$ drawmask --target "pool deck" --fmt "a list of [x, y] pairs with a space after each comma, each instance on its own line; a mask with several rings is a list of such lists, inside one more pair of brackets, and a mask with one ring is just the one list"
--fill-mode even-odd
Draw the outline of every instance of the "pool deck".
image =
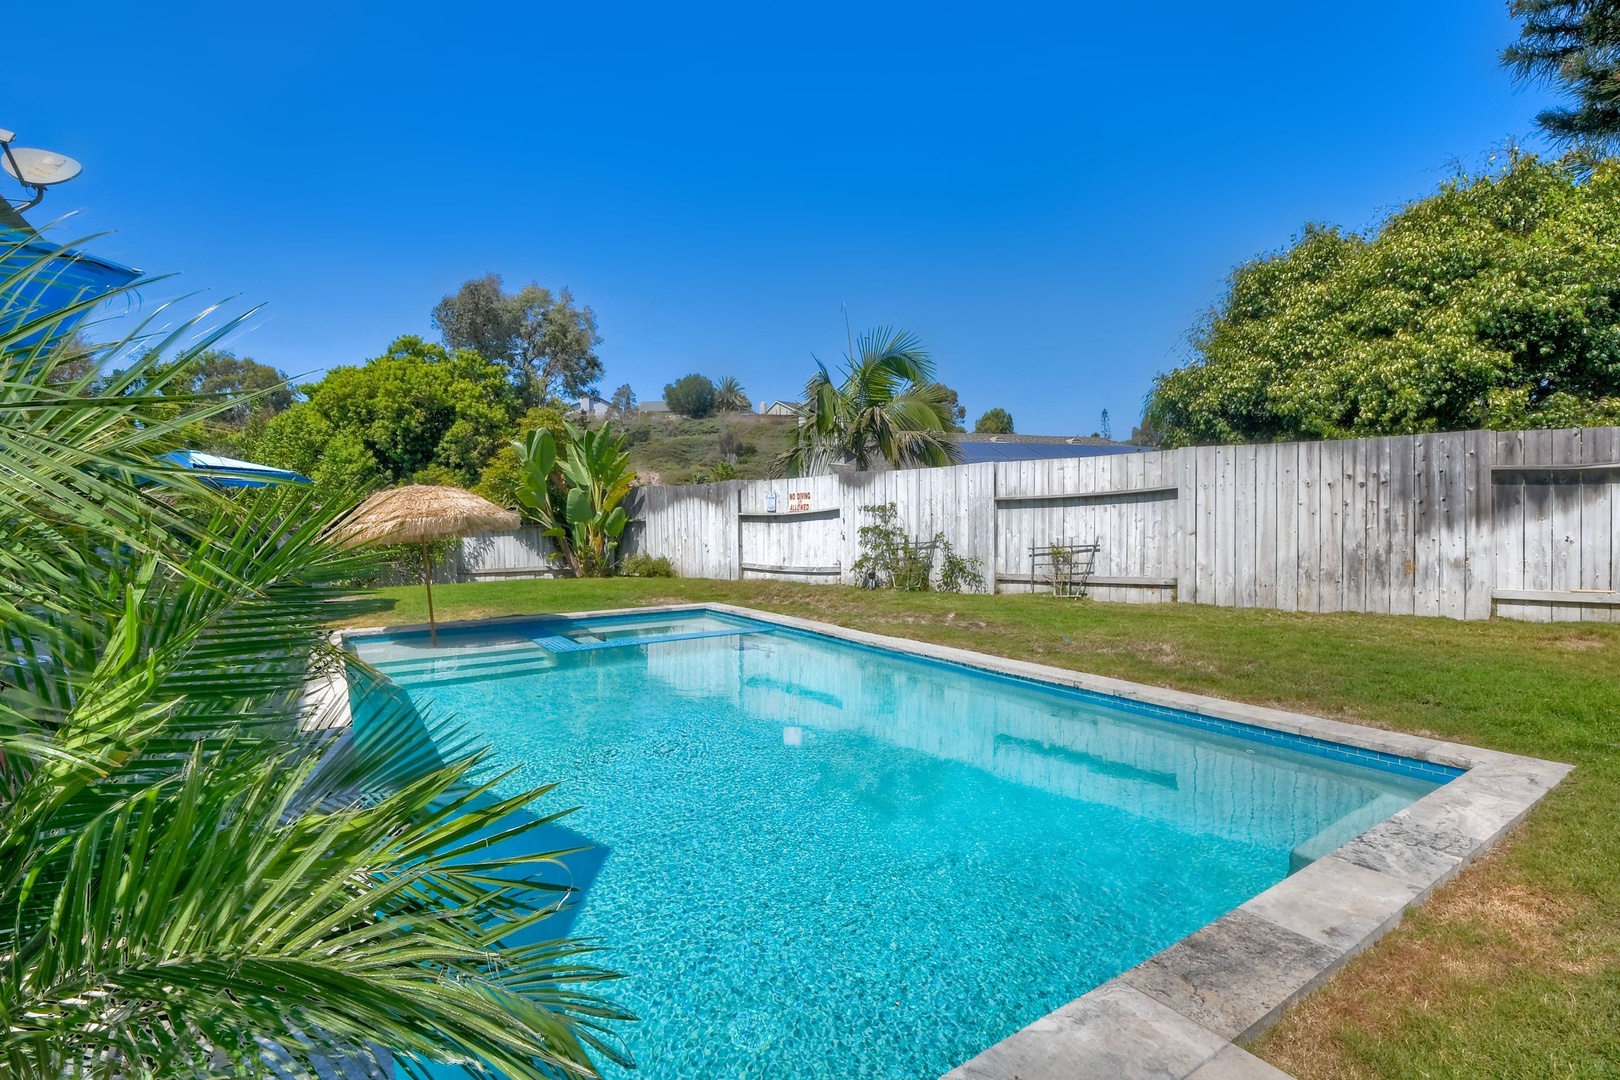
[[[713, 611], [993, 672], [1060, 684], [1259, 727], [1467, 770], [1455, 779], [1153, 957], [1025, 1027], [946, 1074], [946, 1080], [1277, 1080], [1287, 1075], [1246, 1052], [1237, 1043], [1253, 1038], [1355, 956], [1399, 924], [1405, 913], [1498, 841], [1572, 770], [1567, 765], [1213, 698], [723, 604], [709, 603], [574, 613], [569, 618], [682, 611]], [[307, 699], [322, 728], [346, 723], [346, 695], [336, 683], [312, 687]], [[422, 626], [340, 631], [337, 638], [427, 629]], [[538, 617], [520, 616], [448, 624], [444, 626], [493, 625]]]

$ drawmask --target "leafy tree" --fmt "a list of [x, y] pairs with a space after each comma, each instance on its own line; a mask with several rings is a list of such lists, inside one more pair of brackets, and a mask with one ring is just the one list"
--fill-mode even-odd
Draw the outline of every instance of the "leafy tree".
[[483, 469], [477, 483], [469, 490], [503, 508], [522, 511], [523, 507], [519, 494], [523, 481], [523, 469], [516, 449], [509, 445], [497, 453]]
[[216, 420], [240, 426], [253, 414], [267, 419], [283, 412], [293, 404], [297, 395], [286, 373], [248, 358], [239, 358], [226, 350], [209, 350], [199, 356], [196, 366], [187, 369], [187, 377], [181, 382], [194, 394], [227, 397], [232, 405], [216, 415]]
[[726, 376], [716, 385], [715, 392], [714, 410], [721, 412], [749, 412], [753, 408], [739, 381], [734, 377]]
[[410, 477], [410, 483], [421, 485], [446, 486], [454, 487], [461, 486], [464, 482], [462, 477], [443, 466], [436, 463], [429, 463]]
[[267, 419], [285, 411], [297, 399], [297, 392], [290, 384], [286, 373], [248, 358], [239, 358], [225, 349], [208, 349], [187, 358], [185, 364], [156, 362], [150, 367], [148, 376], [131, 389], [144, 389], [149, 385], [168, 395], [218, 397], [228, 401], [228, 406], [209, 415], [210, 424], [241, 428], [252, 418]]
[[950, 418], [950, 431], [962, 431], [966, 416], [966, 408], [961, 405], [958, 391], [939, 383]]
[[1157, 448], [1163, 445], [1165, 439], [1164, 434], [1154, 424], [1149, 416], [1144, 415], [1139, 423], [1133, 428], [1129, 441], [1133, 445]]
[[[331, 720], [303, 697], [310, 678], [344, 662], [326, 638], [331, 623], [365, 613], [345, 584], [372, 561], [331, 545], [332, 528], [354, 501], [287, 487], [219, 494], [157, 457], [229, 402], [179, 408], [154, 385], [159, 352], [140, 357], [141, 334], [107, 347], [107, 358], [134, 357], [122, 376], [66, 375], [67, 349], [16, 350], [19, 334], [0, 330], [0, 430], [7, 461], [0, 475], [0, 635], [10, 644], [0, 658], [0, 1074], [25, 1080], [143, 1080], [266, 1075], [266, 1057], [278, 1058], [277, 1075], [309, 1076], [344, 1061], [375, 1068], [383, 1045], [415, 1071], [425, 1062], [468, 1063], [520, 1080], [593, 1075], [592, 1058], [619, 1057], [602, 1024], [617, 1013], [592, 992], [603, 977], [576, 942], [515, 943], [544, 932], [547, 904], [530, 914], [508, 883], [534, 876], [547, 856], [495, 856], [481, 838], [512, 825], [536, 838], [547, 818], [514, 816], [544, 788], [497, 799], [476, 775], [477, 755], [446, 740], [424, 747], [420, 717], [386, 696], [362, 693], [360, 708], [375, 708], [363, 732], [341, 742], [320, 733]], [[25, 277], [0, 274], [0, 308], [29, 295]], [[226, 327], [174, 362], [175, 378], [190, 377], [188, 362]], [[197, 328], [182, 324], [165, 346], [174, 349]]]
[[600, 342], [595, 314], [589, 306], [577, 307], [568, 288], [555, 293], [532, 282], [513, 293], [506, 293], [499, 275], [465, 281], [457, 292], [442, 299], [431, 315], [447, 347], [454, 350], [470, 349], [506, 368], [525, 405], [540, 405], [559, 393], [572, 397], [582, 396], [602, 375], [603, 367], [594, 350]]
[[630, 384], [626, 383], [617, 388], [610, 399], [610, 406], [614, 413], [621, 418], [630, 416], [636, 410], [637, 398]]
[[847, 356], [843, 381], [836, 384], [823, 364], [807, 384], [794, 445], [773, 463], [773, 471], [784, 476], [824, 475], [841, 463], [866, 471], [878, 460], [896, 467], [949, 464], [960, 454], [954, 444], [941, 436], [953, 428], [947, 388], [933, 380], [933, 363], [915, 335], [888, 327], [863, 332], [854, 343], [855, 355]]
[[664, 387], [664, 402], [671, 412], [695, 419], [701, 419], [708, 416], [715, 410], [717, 402], [717, 389], [709, 379], [699, 374], [689, 374]]
[[1522, 80], [1554, 83], [1574, 97], [1574, 106], [1549, 109], [1539, 114], [1536, 122], [1550, 135], [1560, 141], [1597, 147], [1612, 146], [1620, 136], [1620, 6], [1613, 0], [1509, 0], [1509, 13], [1522, 22], [1519, 41], [1505, 49], [1501, 58]]
[[[251, 448], [260, 461], [316, 475], [332, 441], [341, 437], [346, 474], [355, 477], [368, 475], [381, 484], [403, 483], [431, 464], [462, 486], [474, 484], [483, 468], [511, 435], [521, 403], [501, 366], [468, 349], [455, 351], [409, 336], [396, 340], [385, 354], [360, 366], [332, 368], [322, 380], [306, 387], [307, 400], [272, 420]], [[356, 448], [371, 459], [367, 468]]]
[[1197, 361], [1156, 379], [1146, 421], [1169, 445], [1346, 437], [1491, 427], [1505, 429], [1613, 423], [1620, 419], [1620, 162], [1602, 162], [1583, 180], [1572, 166], [1515, 155], [1504, 169], [1487, 175], [1459, 175], [1433, 195], [1402, 208], [1366, 236], [1312, 224], [1288, 250], [1238, 267], [1222, 302], [1194, 338]]
[[975, 422], [974, 433], [1001, 434], [1014, 434], [1014, 425], [1012, 416], [1007, 410], [997, 407], [987, 411]]
[[472, 488], [474, 492], [502, 507], [522, 511], [525, 507], [518, 494], [523, 482], [523, 468], [517, 448], [529, 433], [542, 430], [549, 431], [557, 442], [565, 441], [568, 422], [566, 408], [557, 402], [530, 408], [518, 422], [517, 429], [518, 440], [505, 446], [495, 454], [481, 472], [478, 483]]
[[356, 432], [338, 430], [319, 412], [304, 405], [296, 406], [274, 419], [237, 449], [240, 454], [262, 463], [293, 470], [312, 478], [317, 488], [325, 493], [362, 492], [381, 486], [385, 479], [376, 457]]

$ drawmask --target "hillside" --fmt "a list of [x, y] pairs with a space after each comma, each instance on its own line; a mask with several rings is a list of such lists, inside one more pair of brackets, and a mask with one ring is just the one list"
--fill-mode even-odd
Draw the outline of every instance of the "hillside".
[[726, 413], [699, 420], [668, 414], [642, 414], [626, 426], [632, 463], [645, 483], [681, 484], [709, 478], [716, 466], [724, 461], [734, 463], [737, 478], [753, 479], [767, 477], [771, 460], [789, 447], [796, 422], [792, 417], [769, 417], [746, 413]]

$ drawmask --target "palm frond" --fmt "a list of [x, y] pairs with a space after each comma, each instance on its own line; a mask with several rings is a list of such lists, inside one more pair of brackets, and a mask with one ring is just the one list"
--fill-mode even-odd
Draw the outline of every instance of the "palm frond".
[[896, 467], [949, 464], [961, 456], [958, 448], [939, 434], [951, 430], [950, 406], [944, 388], [933, 381], [934, 363], [915, 335], [889, 326], [865, 331], [855, 339], [841, 383], [836, 383], [822, 364], [806, 385], [805, 401], [798, 410], [800, 420], [793, 445], [771, 463], [774, 476], [822, 475], [843, 464], [864, 471], [880, 461]]
[[[423, 1061], [460, 1062], [522, 1078], [596, 1075], [592, 1058], [622, 1058], [610, 1026], [624, 1017], [594, 989], [610, 975], [590, 962], [591, 943], [543, 940], [547, 918], [572, 896], [542, 833], [556, 818], [525, 809], [545, 788], [497, 798], [472, 749], [397, 696], [357, 697], [367, 723], [337, 738], [313, 733], [306, 686], [346, 661], [325, 638], [327, 626], [362, 609], [346, 587], [373, 559], [335, 546], [331, 529], [352, 503], [293, 488], [221, 495], [156, 457], [222, 404], [165, 393], [223, 329], [199, 334], [194, 323], [155, 334], [145, 322], [101, 354], [103, 365], [129, 360], [116, 375], [60, 377], [70, 345], [59, 336], [42, 346], [14, 328], [0, 345], [0, 629], [10, 646], [0, 657], [0, 1057], [0, 1073], [22, 1077], [183, 1077], [315, 1070], [318, 1061], [379, 1059], [385, 1046], [408, 1072]], [[519, 854], [490, 854], [491, 838], [522, 840]], [[21, 305], [0, 281], [0, 311]], [[51, 326], [42, 315], [16, 325]], [[25, 294], [26, 274], [8, 287]]]

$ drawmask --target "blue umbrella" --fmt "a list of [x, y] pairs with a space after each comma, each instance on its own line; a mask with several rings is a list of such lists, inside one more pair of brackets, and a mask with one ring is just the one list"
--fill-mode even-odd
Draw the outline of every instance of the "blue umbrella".
[[259, 488], [280, 483], [311, 484], [311, 479], [296, 472], [192, 450], [179, 450], [159, 455], [162, 459], [182, 467], [195, 470], [204, 483], [217, 488]]

